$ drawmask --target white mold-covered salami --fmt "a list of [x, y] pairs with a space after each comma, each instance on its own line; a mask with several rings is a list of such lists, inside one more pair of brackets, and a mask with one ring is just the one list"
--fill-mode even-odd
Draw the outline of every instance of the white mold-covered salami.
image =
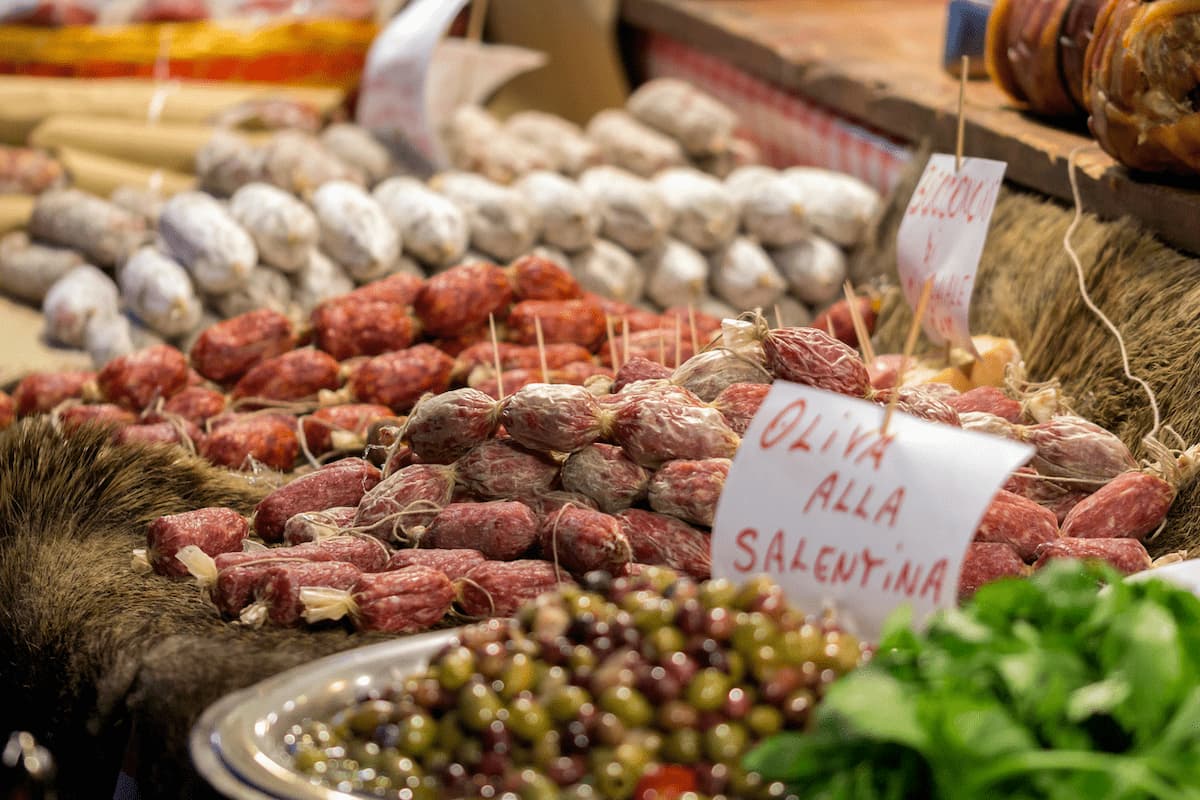
[[735, 308], [743, 311], [761, 308], [766, 312], [785, 292], [788, 286], [765, 251], [752, 240], [745, 237], [738, 237], [726, 248], [713, 256], [712, 269], [712, 282], [715, 293]]
[[852, 176], [819, 168], [795, 167], [783, 172], [785, 179], [796, 187], [798, 192], [804, 199], [809, 224], [821, 235], [844, 247], [854, 247], [863, 240], [869, 224], [876, 214], [881, 204], [880, 194], [864, 182]]
[[477, 173], [500, 184], [507, 185], [530, 171], [555, 168], [555, 160], [552, 154], [534, 143], [509, 133], [496, 118], [482, 108], [467, 105], [456, 109], [442, 129], [442, 138], [451, 164], [457, 169]]
[[[767, 315], [773, 327], [802, 327], [811, 325], [814, 318], [812, 310], [793, 296], [785, 294], [778, 299], [769, 311], [764, 308], [763, 313]], [[775, 314], [778, 310], [778, 320]]]
[[574, 255], [571, 260], [573, 274], [584, 290], [624, 303], [633, 303], [641, 299], [645, 284], [645, 276], [637, 261], [626, 251], [609, 241], [598, 239], [589, 248]]
[[673, 168], [662, 171], [654, 177], [654, 182], [673, 214], [672, 235], [684, 243], [701, 251], [710, 251], [725, 245], [736, 235], [739, 225], [739, 213], [728, 192], [720, 181], [693, 168]]
[[36, 238], [52, 244], [69, 247], [82, 253], [89, 262], [108, 268], [120, 263], [143, 243], [147, 235], [146, 224], [142, 218], [102, 198], [74, 189], [62, 189], [45, 192], [37, 197], [29, 223], [29, 232]]
[[811, 228], [807, 220], [807, 206], [804, 194], [798, 185], [780, 174], [758, 181], [754, 181], [746, 189], [742, 199], [741, 221], [745, 232], [767, 247], [784, 247], [800, 241], [810, 234]]
[[422, 278], [428, 277], [426, 271], [418, 261], [406, 255], [402, 254], [395, 261], [389, 275], [402, 273], [411, 275], [415, 277]]
[[388, 177], [393, 172], [395, 167], [390, 152], [370, 132], [360, 126], [350, 123], [337, 123], [327, 126], [318, 139], [328, 150], [344, 163], [360, 171], [372, 186]]
[[432, 188], [444, 194], [464, 211], [469, 225], [472, 247], [493, 258], [507, 262], [527, 253], [537, 240], [540, 230], [540, 222], [535, 211], [515, 189], [503, 186], [481, 176], [460, 172], [438, 174], [431, 182]]
[[288, 276], [276, 269], [262, 264], [252, 270], [245, 285], [236, 290], [212, 298], [210, 303], [223, 319], [228, 319], [256, 310], [265, 308], [274, 310], [286, 315], [292, 309], [292, 288]]
[[244, 227], [254, 240], [261, 260], [273, 267], [286, 272], [297, 272], [307, 263], [318, 242], [319, 232], [316, 217], [310, 209], [292, 195], [270, 184], [258, 182], [245, 185], [234, 193], [230, 203], [230, 213]]
[[793, 294], [803, 302], [820, 307], [831, 302], [841, 294], [847, 271], [845, 255], [839, 247], [823, 237], [812, 234], [789, 246], [769, 251], [772, 259], [787, 281]]
[[290, 276], [292, 287], [292, 299], [303, 315], [308, 315], [318, 305], [324, 301], [352, 291], [355, 287], [354, 282], [341, 266], [335, 263], [318, 250], [311, 254], [308, 264], [297, 273]]
[[747, 139], [735, 137], [726, 149], [716, 153], [694, 157], [693, 162], [701, 170], [720, 179], [724, 179], [734, 171], [740, 167], [760, 164], [762, 160], [761, 152], [755, 143]]
[[198, 152], [195, 158], [195, 165], [199, 188], [221, 197], [229, 197], [244, 185], [263, 179], [265, 151], [242, 137], [226, 131], [218, 131]]
[[263, 179], [287, 191], [306, 199], [327, 182], [341, 180], [363, 185], [365, 179], [360, 171], [344, 163], [312, 136], [295, 131], [280, 131], [263, 147]]
[[146, 223], [148, 228], [156, 227], [165, 199], [159, 191], [145, 187], [129, 185], [123, 185], [115, 188], [110, 195], [109, 200], [114, 204], [142, 218]]
[[547, 259], [556, 265], [569, 272], [572, 270], [571, 258], [567, 253], [554, 247], [542, 244], [536, 247], [531, 251], [531, 255]]
[[769, 167], [757, 164], [744, 166], [734, 169], [723, 181], [725, 187], [740, 214], [744, 207], [746, 199], [761, 184], [769, 181], [779, 175], [778, 171]]
[[599, 166], [588, 170], [580, 177], [580, 186], [592, 200], [601, 218], [601, 235], [633, 253], [640, 253], [652, 248], [664, 241], [672, 221], [671, 210], [654, 184], [620, 168], [608, 166]]
[[[701, 298], [697, 301], [696, 308], [697, 312], [703, 313], [723, 320], [737, 317], [741, 312], [729, 304], [719, 298], [712, 296], [706, 296]], [[784, 301], [788, 298], [785, 296], [780, 298], [780, 301]]]
[[172, 256], [186, 267], [198, 289], [204, 293], [218, 294], [234, 290], [245, 284], [258, 259], [257, 249], [251, 237], [233, 218], [222, 204], [209, 195], [199, 192], [184, 192], [174, 196], [165, 204], [159, 220], [159, 234]]
[[404, 252], [434, 268], [453, 265], [463, 256], [469, 243], [470, 231], [466, 215], [453, 201], [429, 188], [415, 178], [397, 177], [384, 181], [375, 188], [373, 195], [399, 233], [403, 244]]
[[319, 224], [321, 247], [335, 261], [342, 265], [357, 282], [364, 283], [383, 276], [390, 271], [401, 252], [402, 244], [399, 234], [379, 204], [360, 186], [347, 181], [331, 181], [321, 186], [312, 196], [313, 207]]
[[648, 82], [635, 91], [627, 101], [627, 109], [640, 121], [670, 136], [679, 142], [688, 153], [698, 155], [720, 152], [729, 146], [737, 126], [737, 116], [730, 108], [685, 81], [671, 78], [659, 78]]
[[590, 197], [574, 182], [555, 172], [541, 170], [529, 173], [517, 182], [516, 187], [525, 199], [537, 212], [542, 222], [542, 238], [547, 244], [568, 252], [576, 252], [586, 248], [594, 241], [600, 226], [600, 219]]
[[568, 175], [577, 175], [587, 168], [601, 163], [602, 157], [596, 145], [588, 139], [577, 125], [556, 115], [534, 110], [528, 110], [515, 113], [507, 119], [504, 125], [505, 131], [509, 134], [542, 149], [554, 163], [554, 169]]
[[687, 161], [684, 151], [674, 139], [640, 122], [624, 110], [616, 109], [606, 109], [593, 116], [587, 127], [587, 136], [598, 148], [606, 161], [640, 176], [648, 178], [665, 168], [685, 165]]
[[707, 259], [695, 249], [675, 239], [668, 239], [663, 245], [644, 254], [640, 260], [647, 277], [647, 297], [662, 308], [694, 304], [707, 295], [710, 269]]
[[110, 360], [133, 353], [137, 347], [134, 341], [132, 326], [128, 318], [119, 312], [109, 315], [91, 317], [86, 325], [83, 346], [91, 358], [94, 366], [98, 369], [104, 367]]
[[14, 231], [0, 239], [0, 292], [30, 303], [41, 304], [51, 286], [73, 269], [86, 263], [81, 255], [72, 249], [44, 245], [32, 242], [24, 231]]
[[116, 284], [104, 273], [89, 263], [74, 268], [54, 284], [45, 295], [42, 307], [46, 328], [46, 336], [51, 341], [71, 347], [82, 348], [85, 343], [85, 331], [90, 320], [94, 317], [115, 316], [119, 314], [118, 290]]
[[125, 307], [148, 327], [164, 336], [171, 337], [183, 335], [194, 329], [200, 320], [204, 309], [188, 274], [182, 265], [153, 247], [142, 247], [123, 265], [118, 274], [118, 284]]

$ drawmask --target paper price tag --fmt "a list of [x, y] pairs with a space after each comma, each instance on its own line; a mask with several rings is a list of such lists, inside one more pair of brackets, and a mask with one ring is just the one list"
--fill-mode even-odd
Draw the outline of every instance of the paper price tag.
[[1008, 475], [1032, 456], [1032, 447], [896, 413], [885, 436], [879, 433], [885, 409], [873, 403], [777, 380], [750, 425], [732, 465], [717, 509], [712, 537], [713, 575], [740, 581], [759, 573], [771, 574], [797, 603], [811, 610], [831, 601], [856, 633], [874, 639], [889, 613], [903, 604], [912, 604], [918, 622], [936, 609], [955, 605], [962, 558], [988, 505]]
[[937, 344], [949, 343], [978, 356], [970, 337], [969, 320], [970, 301], [990, 221], [1006, 169], [1005, 162], [973, 158], [964, 158], [961, 170], [956, 171], [954, 155], [933, 154], [909, 203], [898, 231], [898, 270], [904, 292], [910, 306], [915, 307], [926, 280], [932, 276], [934, 283], [923, 325], [926, 335]]

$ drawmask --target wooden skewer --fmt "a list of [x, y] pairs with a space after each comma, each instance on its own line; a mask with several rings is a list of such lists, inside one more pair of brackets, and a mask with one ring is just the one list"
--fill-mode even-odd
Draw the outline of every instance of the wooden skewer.
[[869, 365], [875, 362], [875, 354], [866, 327], [865, 322], [862, 318], [857, 301], [857, 297], [851, 281], [847, 280], [844, 285], [844, 293], [848, 304], [852, 322], [862, 351], [865, 363]]
[[659, 363], [665, 367], [666, 360], [665, 349], [665, 337], [661, 323], [658, 330], [658, 347]]
[[959, 91], [956, 142], [956, 172], [961, 171], [964, 151], [965, 119], [965, 91], [968, 77], [969, 59], [967, 55], [963, 55], [961, 61], [961, 69]]
[[694, 303], [689, 302], [688, 307], [688, 316], [691, 342], [694, 354], [699, 353], [698, 335], [695, 317]]
[[468, 18], [466, 37], [469, 41], [478, 42], [482, 41], [483, 30], [487, 15], [488, 5], [488, 0], [473, 0], [470, 6]]
[[829, 336], [836, 339], [835, 329], [833, 323], [832, 315], [827, 315], [826, 321], [827, 329]]
[[777, 329], [781, 329], [784, 327], [782, 315], [781, 308], [779, 304], [775, 304], [773, 308], [774, 312], [775, 320]]
[[623, 345], [622, 364], [628, 363], [630, 356], [630, 336], [628, 316], [622, 318], [622, 340]]
[[682, 348], [681, 329], [681, 323], [677, 314], [675, 317], [675, 352], [674, 365], [677, 370], [681, 363]]
[[611, 315], [606, 315], [605, 318], [608, 341], [613, 370], [615, 371], [620, 368], [617, 345], [615, 338], [613, 319]]
[[497, 384], [498, 400], [502, 401], [505, 395], [503, 389], [501, 359], [498, 344], [498, 340], [495, 321], [494, 314], [489, 314], [489, 323], [491, 340], [493, 349], [494, 363]]
[[535, 316], [535, 332], [541, 370], [543, 383], [550, 383], [549, 375], [542, 328], [540, 321], [540, 316]]
[[[931, 277], [925, 281], [906, 340], [898, 373], [900, 377], [906, 373], [921, 327], [921, 322], [927, 308], [933, 285], [933, 278]], [[881, 435], [886, 435], [898, 400], [899, 395], [898, 386], [893, 390], [881, 427]]]

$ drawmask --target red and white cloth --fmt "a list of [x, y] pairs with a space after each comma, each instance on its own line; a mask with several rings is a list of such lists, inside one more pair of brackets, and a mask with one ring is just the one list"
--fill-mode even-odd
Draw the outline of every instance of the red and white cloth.
[[662, 34], [649, 34], [643, 57], [647, 78], [672, 77], [686, 80], [714, 96], [737, 112], [743, 122], [742, 133], [760, 147], [764, 162], [779, 167], [802, 165], [823, 167], [856, 176], [885, 194], [894, 187], [912, 156], [911, 150], [903, 144], [844, 118], [795, 94], [756, 77], [716, 57], [702, 52]]

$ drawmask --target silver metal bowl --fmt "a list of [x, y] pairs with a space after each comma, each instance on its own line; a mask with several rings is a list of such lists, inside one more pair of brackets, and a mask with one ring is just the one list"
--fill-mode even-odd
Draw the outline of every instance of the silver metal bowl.
[[293, 769], [282, 739], [291, 726], [307, 718], [325, 718], [354, 703], [362, 691], [392, 686], [426, 666], [430, 658], [459, 631], [445, 630], [397, 639], [336, 654], [271, 677], [251, 687], [228, 695], [207, 708], [191, 731], [189, 746], [194, 766], [216, 791], [238, 800], [356, 800], [360, 797], [312, 783], [309, 778]]

